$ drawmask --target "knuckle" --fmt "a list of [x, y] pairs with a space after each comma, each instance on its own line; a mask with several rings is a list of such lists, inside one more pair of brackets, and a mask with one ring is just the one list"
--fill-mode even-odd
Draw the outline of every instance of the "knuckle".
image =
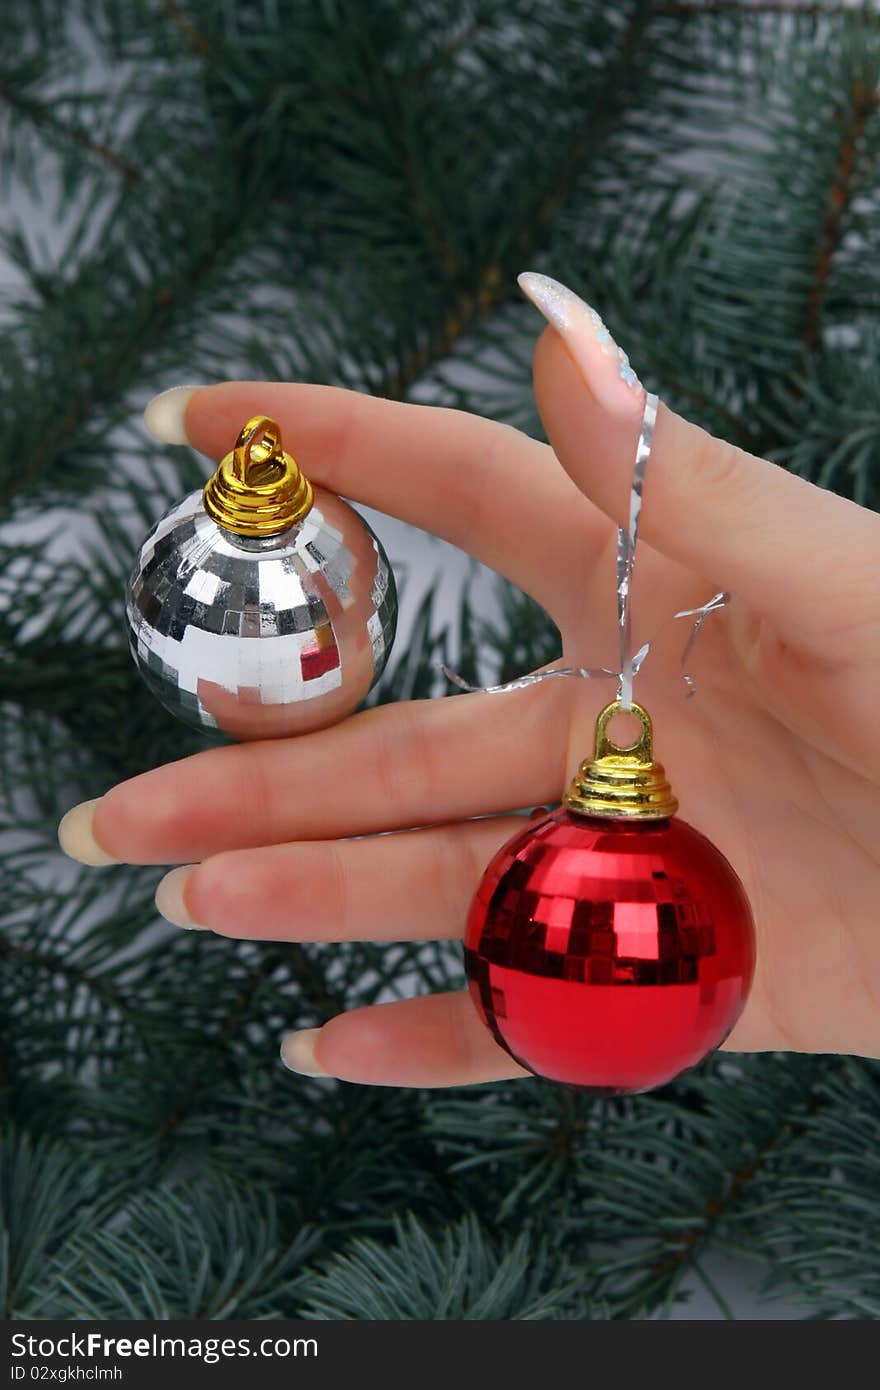
[[237, 822], [240, 828], [236, 838], [241, 844], [275, 843], [284, 838], [284, 809], [277, 794], [277, 755], [266, 745], [255, 744], [241, 749], [241, 774], [237, 780], [237, 795], [239, 799], [239, 812], [232, 817], [227, 803], [223, 813], [233, 823]]
[[230, 912], [234, 912], [238, 893], [239, 877], [235, 867], [236, 855], [232, 851], [220, 853], [205, 860], [194, 869], [186, 885], [185, 893], [186, 905], [194, 920], [198, 922], [224, 921]]
[[336, 924], [336, 933], [341, 940], [356, 939], [357, 916], [349, 888], [349, 876], [343, 851], [338, 841], [327, 841], [321, 848], [324, 857], [323, 868], [322, 896], [325, 900], [328, 918]]
[[369, 423], [364, 420], [365, 400], [355, 392], [341, 391], [334, 398], [332, 412], [328, 412], [325, 423], [325, 431], [321, 451], [321, 482], [332, 491], [345, 492], [346, 463], [352, 455], [359, 433], [365, 432]]
[[393, 825], [404, 825], [411, 819], [421, 789], [432, 780], [437, 755], [427, 734], [422, 714], [414, 705], [404, 704], [398, 707], [395, 719], [386, 723], [378, 722], [371, 747], [371, 775], [382, 802], [383, 818]]
[[690, 462], [689, 470], [703, 486], [725, 493], [741, 485], [743, 473], [744, 452], [738, 447], [727, 441], [718, 439], [707, 433], [701, 432]]
[[430, 868], [431, 901], [436, 905], [438, 913], [438, 926], [448, 927], [451, 938], [460, 935], [467, 905], [479, 879], [478, 855], [468, 836], [453, 826], [441, 826], [431, 832], [434, 838]]

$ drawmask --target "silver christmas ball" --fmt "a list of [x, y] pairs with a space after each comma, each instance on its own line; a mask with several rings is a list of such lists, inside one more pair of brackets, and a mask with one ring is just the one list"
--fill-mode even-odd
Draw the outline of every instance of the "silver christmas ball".
[[[159, 521], [141, 547], [128, 585], [126, 607], [132, 655], [146, 683], [164, 706], [186, 723], [199, 729], [219, 729], [241, 740], [302, 733], [337, 722], [354, 710], [382, 674], [394, 637], [398, 603], [393, 575], [382, 545], [362, 517], [340, 497], [297, 480], [299, 500], [308, 489], [306, 514], [279, 532], [285, 514], [271, 488], [274, 475], [264, 469], [250, 480], [250, 501], [244, 487], [245, 467], [236, 483], [228, 456], [207, 488], [191, 493]], [[215, 515], [255, 529], [250, 517], [267, 512], [266, 496], [279, 516], [268, 519], [276, 534], [242, 535], [219, 523]], [[233, 503], [212, 489], [223, 468], [237, 489]], [[270, 452], [264, 447], [253, 458], [264, 465]]]

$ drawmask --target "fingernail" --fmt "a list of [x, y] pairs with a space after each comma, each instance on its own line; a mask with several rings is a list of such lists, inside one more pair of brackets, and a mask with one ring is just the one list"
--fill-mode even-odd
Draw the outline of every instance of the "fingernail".
[[280, 1052], [281, 1061], [289, 1070], [302, 1075], [313, 1077], [322, 1077], [330, 1075], [318, 1062], [315, 1056], [315, 1045], [321, 1030], [317, 1028], [309, 1028], [286, 1033], [283, 1037]]
[[155, 901], [158, 912], [170, 923], [185, 929], [202, 931], [208, 928], [194, 921], [185, 901], [185, 891], [186, 885], [196, 865], [184, 865], [172, 869], [160, 880], [155, 893]]
[[181, 385], [167, 390], [153, 397], [146, 406], [143, 415], [144, 423], [149, 433], [158, 441], [170, 444], [187, 444], [188, 438], [184, 423], [187, 405], [193, 394], [200, 388], [196, 385]]
[[634, 396], [640, 397], [644, 389], [625, 352], [614, 340], [599, 314], [570, 289], [548, 276], [534, 272], [525, 272], [518, 277], [518, 283], [523, 292], [562, 337], [572, 358], [595, 395], [611, 409], [630, 406]]
[[76, 805], [64, 815], [58, 826], [58, 837], [60, 845], [65, 854], [82, 864], [94, 867], [102, 867], [122, 862], [108, 853], [98, 844], [93, 831], [94, 812], [100, 798], [95, 798]]

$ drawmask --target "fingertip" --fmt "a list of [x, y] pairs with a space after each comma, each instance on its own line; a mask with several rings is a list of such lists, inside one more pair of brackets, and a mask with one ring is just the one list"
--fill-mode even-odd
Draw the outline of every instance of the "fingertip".
[[194, 873], [196, 865], [182, 865], [171, 870], [161, 879], [156, 889], [155, 898], [156, 907], [160, 914], [170, 923], [187, 930], [205, 931], [209, 929], [197, 920], [189, 905], [187, 897], [187, 890]]
[[119, 859], [107, 851], [100, 842], [95, 831], [95, 813], [103, 798], [95, 798], [76, 805], [63, 816], [57, 831], [59, 843], [64, 853], [81, 864], [91, 867], [103, 867], [120, 863]]
[[315, 1051], [317, 1041], [323, 1030], [318, 1028], [307, 1028], [288, 1032], [283, 1036], [280, 1051], [281, 1061], [289, 1071], [309, 1077], [327, 1077], [333, 1074], [318, 1062]]
[[385, 1005], [371, 1005], [340, 1013], [329, 1019], [322, 1027], [299, 1030], [285, 1034], [282, 1042], [281, 1057], [288, 1069], [310, 1076], [331, 1076], [353, 1084], [383, 1086], [419, 1084], [408, 1079], [410, 1069], [405, 1061], [401, 1064], [401, 1044], [409, 1044], [409, 1051], [419, 1051], [420, 1040], [418, 1027], [403, 1037], [394, 1025], [399, 1016]]
[[644, 408], [645, 391], [625, 351], [614, 339], [598, 312], [566, 286], [548, 276], [534, 272], [526, 272], [518, 277], [518, 283], [523, 292], [544, 316], [555, 332], [544, 336], [552, 341], [554, 337], [576, 368], [578, 389], [589, 392], [600, 407], [614, 417], [629, 420], [638, 419]]
[[143, 417], [145, 427], [152, 437], [160, 442], [175, 445], [190, 443], [186, 420], [188, 408], [193, 397], [201, 388], [195, 385], [180, 385], [161, 392], [150, 400], [144, 410]]

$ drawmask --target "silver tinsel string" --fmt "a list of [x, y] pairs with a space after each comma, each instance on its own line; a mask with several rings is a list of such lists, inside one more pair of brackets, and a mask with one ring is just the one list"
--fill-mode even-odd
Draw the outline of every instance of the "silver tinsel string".
[[631, 710], [633, 679], [637, 672], [636, 659], [640, 665], [646, 654], [644, 648], [634, 657], [632, 653], [631, 620], [631, 591], [645, 474], [651, 452], [659, 398], [653, 394], [647, 394], [631, 486], [627, 528], [619, 527], [617, 534], [617, 598], [620, 664], [618, 691], [618, 700], [623, 710]]
[[[650, 456], [659, 401], [655, 394], [649, 393], [646, 398], [630, 493], [628, 525], [618, 528], [616, 574], [620, 667], [618, 671], [605, 668], [563, 667], [524, 675], [504, 684], [488, 686], [472, 685], [443, 663], [439, 667], [448, 680], [459, 688], [472, 693], [505, 693], [556, 678], [616, 679], [618, 683], [617, 698], [623, 710], [632, 709], [633, 683], [656, 638], [644, 643], [636, 653], [632, 653], [631, 593], [645, 474]], [[707, 617], [727, 605], [733, 596], [727, 592], [719, 592], [703, 605], [674, 613], [673, 620], [691, 617], [694, 621], [680, 658], [682, 676], [690, 697], [696, 693], [696, 683], [686, 668], [695, 643]]]

